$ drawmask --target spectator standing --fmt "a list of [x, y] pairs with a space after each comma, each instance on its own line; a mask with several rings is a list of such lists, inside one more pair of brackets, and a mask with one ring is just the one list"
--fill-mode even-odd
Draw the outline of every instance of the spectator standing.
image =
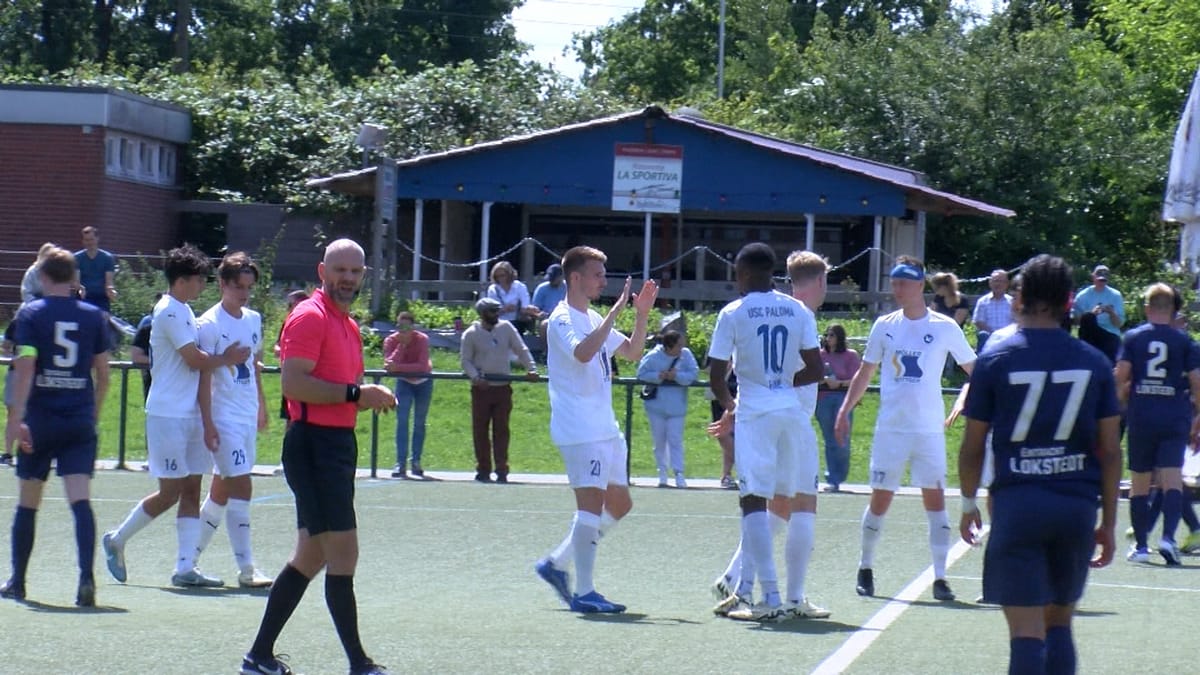
[[961, 329], [971, 316], [971, 309], [969, 301], [959, 290], [959, 281], [954, 273], [946, 272], [940, 272], [930, 277], [934, 293], [931, 309], [954, 319]]
[[502, 307], [500, 302], [490, 297], [479, 299], [475, 306], [480, 318], [464, 331], [461, 343], [461, 362], [464, 372], [471, 378], [472, 422], [474, 446], [477, 463], [475, 481], [490, 484], [494, 458], [496, 483], [508, 483], [508, 451], [510, 435], [509, 420], [512, 409], [512, 387], [508, 380], [487, 379], [489, 375], [509, 375], [511, 371], [509, 355], [514, 352], [527, 371], [527, 379], [537, 381], [538, 373], [532, 355], [512, 323], [501, 318]]
[[324, 568], [325, 572], [324, 600], [349, 663], [350, 675], [382, 675], [386, 672], [366, 655], [360, 638], [354, 580], [359, 554], [356, 517], [353, 499], [358, 450], [355, 428], [358, 411], [385, 412], [395, 407], [395, 395], [384, 385], [363, 383], [364, 371], [360, 328], [348, 312], [362, 285], [365, 273], [365, 255], [360, 245], [350, 239], [339, 239], [329, 244], [317, 269], [322, 285], [294, 310], [285, 323], [282, 335], [281, 383], [291, 418], [283, 443], [281, 457], [288, 484], [294, 496], [297, 519], [297, 539], [293, 553], [272, 586], [255, 641], [242, 662], [241, 673], [285, 674], [293, 672], [273, 654], [276, 640], [303, 597], [311, 580]]
[[96, 227], [89, 226], [82, 228], [81, 235], [84, 248], [74, 253], [78, 269], [77, 281], [81, 288], [84, 301], [97, 307], [106, 312], [110, 312], [110, 303], [117, 295], [114, 283], [116, 267], [116, 259], [111, 253], [99, 247], [99, 231]]
[[492, 284], [487, 288], [486, 297], [497, 300], [501, 306], [499, 318], [509, 322], [522, 334], [528, 331], [539, 312], [532, 304], [527, 286], [518, 279], [514, 267], [506, 261], [500, 261], [493, 266], [491, 273]]
[[28, 267], [23, 276], [21, 284], [21, 297], [22, 303], [28, 303], [38, 298], [42, 297], [42, 287], [38, 270], [39, 265], [50, 251], [58, 248], [55, 244], [48, 242], [42, 245], [39, 250], [35, 261]]
[[1092, 285], [1079, 291], [1071, 308], [1071, 318], [1079, 324], [1078, 338], [1101, 350], [1115, 365], [1118, 351], [1121, 345], [1121, 330], [1126, 318], [1123, 297], [1119, 291], [1108, 284], [1110, 271], [1106, 265], [1100, 264], [1095, 267], [1092, 273]]
[[[830, 491], [837, 493], [848, 475], [850, 454], [850, 439], [848, 435], [844, 443], [839, 441], [834, 432], [837, 413], [846, 396], [848, 386], [860, 364], [860, 358], [857, 352], [848, 346], [846, 332], [842, 325], [834, 323], [828, 326], [825, 332], [820, 353], [825, 369], [825, 377], [820, 384], [816, 409], [816, 417], [823, 434], [826, 464], [826, 478]], [[847, 415], [848, 425], [853, 426], [853, 411]]]
[[[12, 418], [14, 365], [11, 360], [5, 372], [4, 404], [6, 408], [6, 419]], [[15, 335], [16, 323], [14, 319], [6, 327], [0, 345], [0, 356], [11, 357], [15, 355]], [[4, 447], [0, 453], [0, 466], [13, 463], [13, 456], [9, 447]]]
[[397, 374], [395, 385], [396, 405], [396, 463], [391, 475], [395, 478], [407, 478], [406, 467], [410, 449], [408, 423], [411, 410], [413, 419], [411, 443], [413, 476], [420, 478], [425, 476], [421, 462], [426, 429], [426, 420], [432, 396], [433, 380], [427, 377], [411, 377], [403, 374], [432, 373], [433, 367], [429, 350], [429, 340], [427, 334], [414, 329], [414, 317], [410, 312], [405, 311], [398, 313], [396, 330], [384, 339], [385, 370], [390, 373]]
[[[668, 468], [673, 472], [676, 488], [686, 488], [683, 433], [687, 410], [688, 386], [697, 379], [699, 370], [695, 357], [684, 344], [683, 334], [672, 330], [662, 334], [659, 345], [642, 357], [637, 370], [637, 379], [650, 384], [643, 388], [641, 396], [650, 426], [659, 478], [658, 487], [668, 487]], [[672, 382], [680, 386], [657, 386], [664, 382]]]
[[1013, 322], [1011, 309], [1012, 299], [1007, 293], [1009, 278], [1007, 272], [1001, 269], [995, 269], [989, 277], [989, 285], [990, 293], [978, 299], [973, 315], [973, 321], [977, 331], [976, 353], [980, 352], [992, 332]]
[[45, 297], [23, 307], [16, 318], [16, 353], [12, 403], [6, 425], [4, 451], [19, 443], [21, 451], [15, 464], [20, 490], [12, 528], [13, 575], [0, 589], [0, 597], [24, 599], [26, 572], [35, 539], [35, 520], [51, 465], [55, 461], [74, 520], [79, 572], [76, 605], [83, 607], [95, 606], [94, 556], [95, 552], [95, 518], [90, 502], [90, 485], [97, 449], [96, 425], [109, 381], [108, 350], [102, 313], [70, 296], [76, 265], [70, 252], [55, 247], [45, 255], [38, 269]]

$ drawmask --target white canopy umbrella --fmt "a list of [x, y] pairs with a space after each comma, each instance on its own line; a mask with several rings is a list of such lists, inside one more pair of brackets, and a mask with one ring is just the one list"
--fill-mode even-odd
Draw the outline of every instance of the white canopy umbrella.
[[1163, 206], [1162, 217], [1164, 221], [1180, 223], [1183, 228], [1180, 241], [1180, 263], [1188, 267], [1194, 272], [1200, 270], [1200, 69], [1198, 69], [1177, 130], [1172, 150], [1166, 191]]

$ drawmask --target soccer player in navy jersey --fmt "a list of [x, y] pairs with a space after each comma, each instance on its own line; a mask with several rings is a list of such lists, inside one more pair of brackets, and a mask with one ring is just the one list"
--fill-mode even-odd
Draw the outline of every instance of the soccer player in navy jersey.
[[1197, 432], [1200, 416], [1193, 416], [1193, 396], [1200, 391], [1200, 348], [1187, 334], [1170, 325], [1182, 302], [1175, 290], [1162, 282], [1149, 286], [1144, 296], [1146, 323], [1126, 333], [1118, 356], [1115, 374], [1118, 391], [1128, 402], [1126, 418], [1129, 442], [1129, 468], [1132, 474], [1130, 514], [1136, 540], [1127, 557], [1131, 562], [1147, 562], [1150, 557], [1147, 540], [1150, 527], [1149, 496], [1151, 481], [1156, 471], [1162, 495], [1163, 530], [1158, 550], [1169, 567], [1182, 564], [1174, 537], [1183, 509], [1182, 470], [1186, 448]]
[[95, 606], [94, 558], [96, 543], [95, 519], [90, 503], [90, 482], [97, 451], [96, 424], [109, 381], [106, 322], [102, 311], [74, 298], [70, 290], [77, 270], [72, 253], [56, 247], [41, 261], [38, 271], [45, 295], [24, 306], [16, 317], [13, 401], [6, 424], [5, 451], [19, 444], [16, 473], [19, 479], [19, 495], [12, 531], [12, 576], [0, 589], [0, 597], [23, 599], [26, 593], [26, 572], [34, 542], [36, 514], [52, 461], [56, 463], [74, 519], [80, 574], [76, 604], [83, 607]]
[[[1021, 276], [1022, 328], [997, 349], [980, 356], [972, 373], [965, 414], [968, 419], [958, 460], [963, 504], [959, 531], [965, 542], [976, 544], [981, 521], [976, 499], [983, 463], [985, 438], [992, 429], [995, 476], [990, 488], [994, 511], [985, 556], [983, 587], [985, 600], [1002, 605], [1010, 635], [1009, 673], [1075, 673], [1076, 654], [1071, 632], [1071, 616], [1085, 586], [1088, 568], [1109, 565], [1114, 555], [1114, 532], [1120, 473], [1119, 414], [1113, 373], [1105, 355], [1061, 330], [1059, 323], [1071, 289], [1071, 269], [1062, 259], [1041, 254], [1025, 264]], [[1097, 496], [1101, 506], [1100, 526], [1096, 527]]]

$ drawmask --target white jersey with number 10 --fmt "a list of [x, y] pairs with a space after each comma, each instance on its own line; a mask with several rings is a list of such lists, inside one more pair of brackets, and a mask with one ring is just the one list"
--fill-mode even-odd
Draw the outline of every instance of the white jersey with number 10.
[[736, 361], [738, 381], [737, 415], [743, 419], [770, 411], [800, 407], [793, 385], [794, 375], [804, 367], [800, 354], [801, 350], [818, 348], [817, 326], [812, 313], [800, 301], [777, 291], [749, 293], [725, 306], [719, 314], [709, 350], [710, 358]]

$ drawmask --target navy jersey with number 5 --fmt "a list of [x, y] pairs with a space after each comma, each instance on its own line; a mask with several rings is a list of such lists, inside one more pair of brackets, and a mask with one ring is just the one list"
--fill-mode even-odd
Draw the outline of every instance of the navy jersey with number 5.
[[1147, 323], [1127, 331], [1117, 360], [1130, 362], [1131, 385], [1128, 418], [1130, 425], [1181, 420], [1184, 433], [1190, 424], [1192, 408], [1188, 378], [1188, 373], [1200, 367], [1200, 348], [1184, 332], [1167, 325]]
[[1099, 420], [1117, 415], [1119, 411], [1111, 365], [1100, 351], [1056, 329], [1021, 330], [995, 350], [980, 356], [972, 373], [965, 415], [992, 425], [995, 477], [990, 489], [995, 493], [1011, 485], [1036, 484], [1058, 493], [1094, 499], [1100, 492], [1101, 469], [1095, 454]]
[[29, 348], [36, 350], [34, 380], [27, 406], [31, 413], [71, 416], [94, 415], [94, 390], [91, 372], [94, 355], [108, 351], [103, 312], [95, 307], [72, 298], [46, 297], [30, 303], [20, 310], [16, 319], [15, 341], [19, 355]]

